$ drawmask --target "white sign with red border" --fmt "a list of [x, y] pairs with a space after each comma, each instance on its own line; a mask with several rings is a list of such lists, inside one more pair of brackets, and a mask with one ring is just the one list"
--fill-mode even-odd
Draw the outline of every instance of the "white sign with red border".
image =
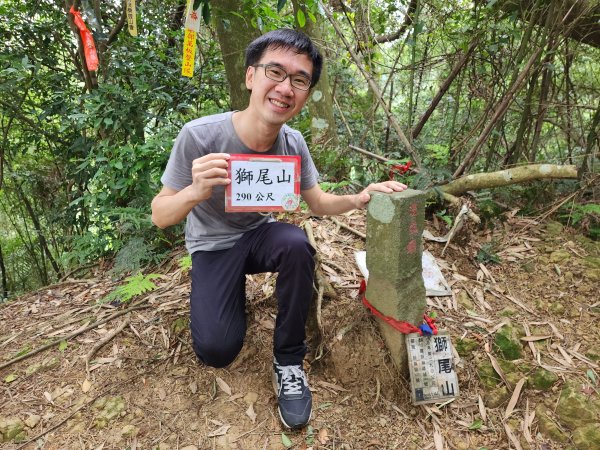
[[225, 212], [256, 212], [295, 211], [299, 209], [300, 197], [300, 171], [301, 163], [300, 156], [258, 155], [231, 154], [229, 159], [228, 176], [232, 182], [226, 187]]

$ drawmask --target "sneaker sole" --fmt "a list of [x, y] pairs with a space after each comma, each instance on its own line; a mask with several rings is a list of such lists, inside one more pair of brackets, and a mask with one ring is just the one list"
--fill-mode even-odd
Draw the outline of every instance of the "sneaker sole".
[[[303, 428], [309, 423], [312, 418], [312, 408], [309, 417], [307, 421], [304, 425], [298, 426], [293, 427], [287, 424], [282, 415], [280, 408], [278, 404], [278, 411], [280, 419], [285, 428], [290, 429], [299, 429]], [[275, 373], [273, 373], [272, 380], [273, 387], [276, 398], [278, 398], [278, 390], [277, 381]]]

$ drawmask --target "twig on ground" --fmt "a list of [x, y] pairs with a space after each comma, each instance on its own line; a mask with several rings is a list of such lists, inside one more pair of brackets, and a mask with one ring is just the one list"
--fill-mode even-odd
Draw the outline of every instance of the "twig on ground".
[[461, 229], [464, 223], [465, 217], [470, 209], [467, 205], [463, 204], [458, 214], [450, 231], [447, 236], [447, 240], [441, 253], [442, 257], [455, 234]]
[[117, 327], [110, 333], [98, 342], [94, 346], [88, 353], [85, 357], [86, 372], [90, 373], [89, 372], [89, 363], [91, 359], [98, 350], [107, 343], [111, 340], [125, 328], [129, 323], [129, 319], [127, 318]]
[[374, 402], [372, 406], [372, 408], [375, 408], [379, 401], [379, 400], [381, 393], [381, 383], [378, 377], [376, 377], [376, 397]]
[[[443, 199], [452, 205], [457, 207], [461, 206], [461, 202], [459, 198], [453, 195], [443, 192], [442, 195]], [[480, 225], [481, 221], [481, 220], [479, 216], [474, 213], [471, 209], [472, 208], [468, 208], [467, 215], [472, 221]]]
[[114, 319], [135, 310], [151, 307], [148, 305], [142, 305], [139, 301], [136, 306], [120, 311], [104, 319], [94, 323], [69, 335], [61, 337], [26, 354], [15, 358], [0, 365], [0, 370], [10, 366], [15, 363], [19, 362], [46, 350], [59, 344], [61, 341], [70, 339], [84, 333], [85, 332], [95, 328]]
[[[315, 274], [313, 287], [316, 294], [316, 300], [313, 296], [313, 301], [309, 310], [309, 315], [307, 325], [309, 331], [313, 336], [314, 341], [313, 345], [315, 349], [314, 354], [314, 360], [321, 358], [323, 354], [323, 332], [321, 316], [322, 300], [326, 285], [329, 284], [322, 273], [321, 264], [321, 257], [317, 252], [315, 255]], [[312, 223], [308, 220], [304, 222], [304, 227], [308, 240], [315, 250], [317, 249]]]
[[63, 276], [59, 281], [61, 283], [67, 281], [69, 277], [78, 272], [87, 269], [91, 268], [99, 264], [97, 263], [99, 262], [95, 262], [80, 266], [72, 270]]
[[127, 379], [110, 386], [88, 401], [83, 404], [77, 408], [70, 414], [62, 420], [48, 429], [44, 431], [32, 438], [25, 442], [20, 446], [15, 449], [18, 450], [25, 448], [29, 444], [36, 441], [47, 434], [55, 430], [64, 424], [70, 419], [77, 414], [77, 413], [91, 404], [111, 390], [119, 386], [130, 382], [135, 379], [140, 377], [140, 373], [136, 373], [135, 375]]
[[268, 419], [265, 419], [254, 428], [240, 435], [230, 442], [233, 443], [234, 443], [241, 439], [241, 438], [246, 436], [252, 433], [262, 426]]
[[345, 224], [334, 217], [328, 216], [327, 218], [332, 221], [337, 225], [342, 228], [355, 234], [363, 239], [366, 239], [366, 234], [359, 231]]

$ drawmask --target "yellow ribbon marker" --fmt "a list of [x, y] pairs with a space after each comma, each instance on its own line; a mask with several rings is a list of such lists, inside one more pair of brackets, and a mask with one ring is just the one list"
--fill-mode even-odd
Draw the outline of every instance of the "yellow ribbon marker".
[[136, 9], [136, 5], [135, 0], [126, 0], [126, 12], [128, 25], [128, 29], [131, 36], [137, 36], [137, 28]]
[[185, 35], [183, 49], [182, 76], [191, 77], [193, 76], [194, 68], [194, 62], [196, 46], [196, 32], [185, 28]]

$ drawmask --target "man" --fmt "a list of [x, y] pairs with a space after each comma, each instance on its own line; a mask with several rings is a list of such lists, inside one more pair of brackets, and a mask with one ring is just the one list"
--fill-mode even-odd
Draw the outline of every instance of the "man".
[[301, 111], [320, 76], [323, 58], [308, 37], [294, 30], [283, 29], [270, 32], [253, 41], [246, 50], [246, 85], [251, 95], [246, 110], [223, 113], [194, 120], [185, 125], [176, 140], [162, 179], [163, 187], [152, 203], [152, 221], [162, 228], [178, 223], [186, 217], [186, 247], [192, 256], [191, 321], [190, 325], [194, 350], [201, 362], [214, 367], [223, 367], [231, 363], [241, 350], [246, 331], [245, 302], [245, 275], [262, 272], [278, 272], [276, 291], [278, 310], [274, 338], [273, 382], [278, 400], [280, 418], [287, 428], [302, 428], [311, 418], [312, 398], [302, 364], [306, 352], [305, 325], [312, 293], [315, 250], [311, 246], [302, 230], [293, 225], [274, 221], [271, 217], [256, 213], [225, 213], [224, 188], [232, 182], [227, 175], [229, 154], [301, 155], [301, 195], [315, 215], [331, 215], [365, 207], [369, 200], [371, 191], [390, 192], [405, 190], [405, 185], [392, 181], [370, 185], [359, 194], [338, 196], [323, 192], [317, 181], [317, 172], [301, 134], [284, 124]]

